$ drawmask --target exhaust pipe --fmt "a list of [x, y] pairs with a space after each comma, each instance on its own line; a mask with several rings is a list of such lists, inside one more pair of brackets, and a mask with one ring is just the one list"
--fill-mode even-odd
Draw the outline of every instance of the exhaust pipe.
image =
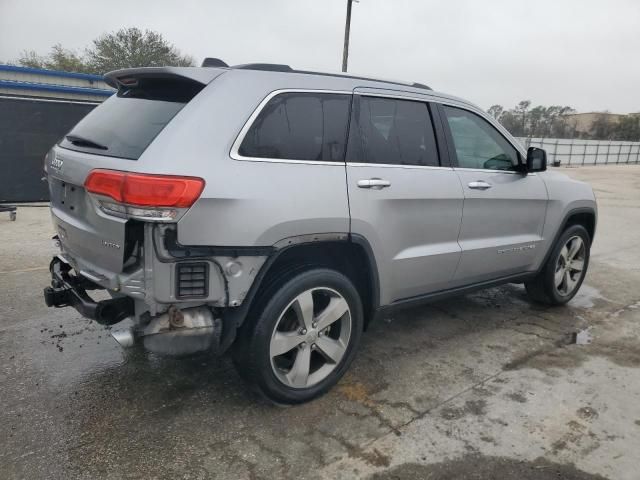
[[161, 355], [176, 356], [183, 356], [210, 350], [221, 337], [222, 323], [220, 318], [214, 318], [212, 310], [205, 306], [190, 308], [180, 310], [171, 305], [167, 312], [152, 319], [140, 334], [145, 348], [150, 351]]
[[166, 313], [155, 317], [143, 328], [129, 328], [112, 330], [110, 335], [124, 348], [132, 347], [139, 338], [147, 350], [160, 355], [173, 356], [185, 356], [216, 348], [219, 344], [222, 328], [222, 319], [214, 318], [212, 310], [205, 306], [190, 308], [179, 310], [175, 306], [171, 306]]
[[135, 343], [135, 334], [133, 328], [129, 328], [125, 329], [121, 329], [111, 330], [111, 335], [122, 348], [128, 348], [132, 347]]

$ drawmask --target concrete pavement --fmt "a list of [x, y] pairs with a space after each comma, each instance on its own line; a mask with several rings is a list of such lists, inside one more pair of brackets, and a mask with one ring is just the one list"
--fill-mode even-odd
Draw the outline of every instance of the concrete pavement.
[[[46, 208], [20, 208], [16, 223], [0, 214], [0, 433], [0, 478], [214, 478], [235, 479], [282, 478], [497, 478], [636, 479], [640, 441], [640, 248], [640, 165], [562, 169], [570, 175], [592, 182], [598, 196], [600, 215], [589, 274], [579, 295], [565, 308], [548, 309], [528, 303], [521, 286], [510, 285], [401, 312], [376, 324], [365, 334], [359, 355], [345, 378], [327, 396], [304, 406], [281, 408], [268, 405], [248, 391], [226, 358], [163, 359], [140, 351], [121, 351], [103, 327], [89, 322], [70, 309], [47, 310], [40, 295], [47, 282], [51, 229]], [[571, 343], [572, 333], [590, 327], [593, 343], [579, 346]]]

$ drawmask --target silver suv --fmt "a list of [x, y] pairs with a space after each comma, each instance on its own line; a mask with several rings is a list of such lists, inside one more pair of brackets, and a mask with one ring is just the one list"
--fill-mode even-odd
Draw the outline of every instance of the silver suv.
[[[425, 85], [294, 70], [285, 65], [253, 64], [230, 67], [216, 59], [204, 68], [141, 68], [110, 72], [105, 79], [119, 91], [88, 115], [48, 153], [46, 160], [53, 222], [60, 251], [51, 262], [52, 285], [43, 292], [48, 306], [70, 306], [99, 323], [126, 325], [111, 332], [124, 347], [138, 343], [155, 353], [179, 355], [230, 350], [241, 374], [266, 397], [280, 403], [302, 403], [327, 391], [347, 371], [369, 322], [391, 310], [508, 282], [523, 283], [533, 300], [551, 305], [564, 304], [575, 295], [585, 277], [596, 224], [596, 202], [590, 186], [546, 169], [545, 151], [524, 148], [490, 116], [465, 100], [433, 91]], [[110, 298], [95, 302], [87, 291], [105, 289]]]

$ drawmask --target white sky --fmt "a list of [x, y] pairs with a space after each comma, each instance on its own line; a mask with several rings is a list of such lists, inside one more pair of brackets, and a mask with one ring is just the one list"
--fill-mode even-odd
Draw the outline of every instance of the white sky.
[[[570, 105], [580, 111], [609, 111], [623, 113], [640, 111], [640, 0], [360, 0], [353, 8], [349, 72], [426, 83], [435, 89], [467, 98], [485, 109], [496, 102], [510, 108], [524, 98], [534, 103]], [[286, 63], [295, 68], [331, 71], [340, 70], [346, 0], [27, 0], [0, 0], [0, 61], [14, 60], [24, 49], [47, 53], [51, 45], [60, 42], [64, 47], [81, 50], [102, 33], [127, 26], [157, 30], [183, 52], [193, 55], [199, 63], [204, 56], [220, 57], [230, 64], [254, 62]]]

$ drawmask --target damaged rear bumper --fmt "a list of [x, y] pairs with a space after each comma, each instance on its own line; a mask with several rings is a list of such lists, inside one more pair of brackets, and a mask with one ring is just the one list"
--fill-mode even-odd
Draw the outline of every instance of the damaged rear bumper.
[[[207, 351], [218, 354], [223, 353], [222, 346], [226, 350], [234, 336], [235, 328], [222, 337], [222, 319], [214, 314], [214, 310], [206, 306], [192, 307], [181, 310], [172, 305], [166, 313], [153, 317], [148, 316], [144, 323], [111, 332], [115, 340], [123, 347], [130, 347], [139, 341], [148, 350], [161, 355], [182, 356]], [[72, 274], [72, 266], [60, 255], [53, 258], [50, 265], [51, 279], [51, 286], [44, 289], [44, 299], [48, 307], [73, 307], [83, 316], [104, 325], [113, 325], [129, 317], [133, 319], [135, 306], [133, 298], [122, 296], [100, 301], [93, 300], [86, 290], [105, 289], [84, 277]]]
[[134, 314], [134, 301], [129, 297], [123, 296], [99, 301], [95, 301], [87, 294], [87, 290], [103, 289], [102, 287], [81, 276], [71, 274], [71, 266], [59, 256], [55, 256], [50, 264], [51, 280], [51, 286], [44, 289], [44, 298], [47, 306], [59, 308], [72, 306], [84, 317], [92, 319], [101, 324], [110, 325], [117, 323]]

